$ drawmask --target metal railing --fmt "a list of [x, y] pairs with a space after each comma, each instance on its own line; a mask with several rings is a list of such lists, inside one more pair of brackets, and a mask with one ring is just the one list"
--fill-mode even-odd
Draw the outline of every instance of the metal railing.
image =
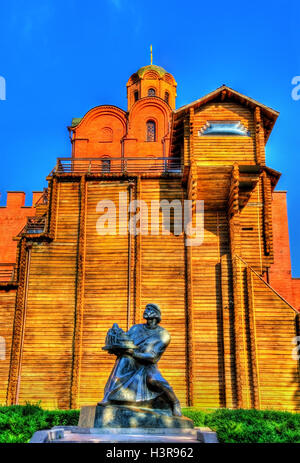
[[179, 158], [161, 157], [140, 157], [118, 158], [101, 157], [97, 158], [58, 158], [55, 170], [56, 173], [76, 173], [80, 174], [85, 173], [97, 174], [118, 173], [141, 173], [146, 172], [169, 173], [181, 173], [181, 162]]

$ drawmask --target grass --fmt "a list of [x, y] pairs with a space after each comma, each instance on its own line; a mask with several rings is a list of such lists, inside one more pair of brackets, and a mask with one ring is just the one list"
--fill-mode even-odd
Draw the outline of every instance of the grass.
[[[194, 421], [195, 426], [207, 426], [216, 431], [220, 442], [229, 443], [300, 443], [300, 414], [271, 410], [232, 410], [228, 409], [208, 410], [193, 408], [183, 408], [183, 414]], [[79, 410], [45, 410], [38, 404], [27, 404], [23, 406], [8, 406], [0, 407], [0, 443], [27, 443], [35, 432], [42, 429], [48, 429], [54, 426], [77, 425], [79, 417]]]

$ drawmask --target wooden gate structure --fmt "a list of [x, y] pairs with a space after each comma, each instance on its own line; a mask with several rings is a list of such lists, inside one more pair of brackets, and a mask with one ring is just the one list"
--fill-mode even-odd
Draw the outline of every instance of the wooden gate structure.
[[[176, 84], [174, 77], [158, 66], [150, 65], [141, 69], [128, 80], [128, 112], [112, 106], [97, 106], [80, 119], [75, 119], [69, 128], [72, 144], [72, 157], [58, 159], [55, 167], [47, 178], [48, 188], [38, 201], [25, 226], [15, 238], [17, 250], [14, 272], [0, 279], [0, 336], [5, 339], [6, 355], [0, 362], [0, 405], [41, 401], [43, 407], [68, 409], [93, 404], [102, 399], [103, 389], [113, 364], [113, 358], [101, 350], [107, 331], [115, 321], [124, 329], [135, 323], [142, 323], [143, 309], [148, 302], [158, 303], [162, 310], [162, 324], [171, 333], [172, 341], [160, 362], [160, 370], [172, 385], [182, 404], [211, 408], [215, 407], [300, 410], [300, 380], [296, 336], [300, 336], [299, 312], [273, 288], [268, 273], [274, 261], [272, 198], [280, 174], [265, 165], [265, 145], [278, 115], [275, 111], [225, 86], [186, 106], [175, 110]], [[201, 245], [186, 246], [187, 232], [175, 233], [174, 220], [179, 218], [170, 206], [171, 228], [168, 232], [168, 218], [162, 210], [153, 219], [151, 201], [184, 204], [184, 200], [191, 200], [194, 221], [197, 214], [197, 200], [204, 200], [204, 235]], [[99, 234], [100, 201], [113, 202], [116, 214], [116, 234]], [[122, 199], [139, 201], [139, 234], [128, 233], [134, 213], [121, 205]]]

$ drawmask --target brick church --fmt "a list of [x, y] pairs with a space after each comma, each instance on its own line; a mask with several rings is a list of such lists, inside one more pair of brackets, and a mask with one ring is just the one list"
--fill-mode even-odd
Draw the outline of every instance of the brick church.
[[[44, 408], [76, 408], [97, 403], [101, 398], [114, 359], [102, 350], [107, 330], [116, 322], [125, 330], [134, 323], [142, 323], [143, 309], [148, 302], [158, 303], [162, 310], [162, 324], [171, 334], [172, 340], [159, 365], [163, 375], [173, 387], [182, 404], [211, 408], [216, 407], [300, 410], [300, 379], [295, 336], [300, 335], [300, 280], [291, 277], [291, 269], [285, 192], [274, 190], [281, 174], [265, 164], [265, 146], [278, 116], [278, 112], [225, 85], [189, 104], [175, 110], [177, 84], [173, 76], [161, 67], [152, 64], [139, 69], [127, 82], [128, 110], [108, 105], [95, 106], [81, 118], [73, 119], [68, 129], [71, 141], [71, 157], [58, 158], [47, 178], [48, 188], [41, 192], [34, 192], [32, 207], [25, 207], [25, 193], [7, 192], [7, 205], [0, 208], [0, 338], [2, 345], [0, 361], [0, 404], [20, 404], [40, 401]], [[158, 234], [129, 233], [128, 224], [133, 213], [129, 208], [120, 217], [117, 234], [98, 235], [96, 224], [100, 214], [97, 205], [100, 200], [113, 201], [117, 208], [121, 192], [129, 200], [149, 202], [153, 200], [190, 200], [196, 217], [196, 200], [204, 200], [204, 240], [200, 246], [186, 246], [185, 230], [179, 234], [165, 229], [166, 219], [160, 210]], [[141, 212], [140, 223], [149, 214], [150, 210]]]

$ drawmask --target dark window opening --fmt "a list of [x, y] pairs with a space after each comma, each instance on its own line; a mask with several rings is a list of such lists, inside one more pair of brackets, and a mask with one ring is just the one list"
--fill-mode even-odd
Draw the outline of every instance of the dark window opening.
[[156, 124], [155, 122], [150, 120], [150, 121], [147, 122], [146, 127], [147, 130], [146, 137], [147, 142], [155, 142], [156, 140]]
[[165, 98], [164, 98], [167, 104], [168, 103], [169, 105], [169, 92], [166, 91], [165, 94]]
[[156, 90], [154, 88], [150, 88], [149, 90], [148, 88], [148, 96], [155, 96], [156, 94]]
[[140, 92], [136, 91], [134, 93], [134, 101], [136, 102], [139, 98], [139, 93]]
[[103, 173], [110, 172], [111, 168], [111, 160], [109, 159], [103, 159], [102, 162], [102, 171]]

